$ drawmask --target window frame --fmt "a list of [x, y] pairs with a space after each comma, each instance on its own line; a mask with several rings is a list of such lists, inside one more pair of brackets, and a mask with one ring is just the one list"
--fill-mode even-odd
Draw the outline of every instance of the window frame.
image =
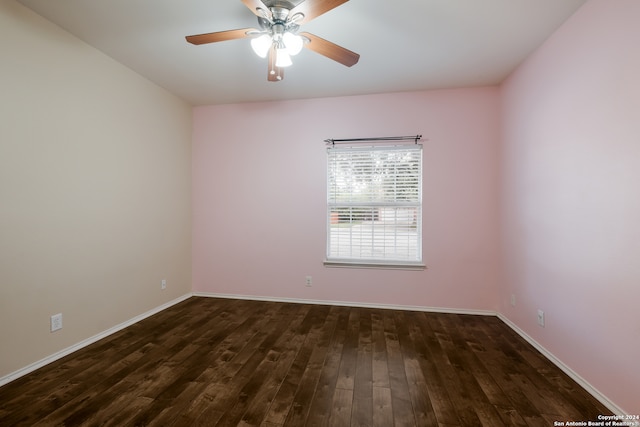
[[[380, 145], [376, 146], [356, 144], [338, 147], [334, 146], [327, 147], [326, 182], [326, 244], [324, 265], [328, 267], [367, 268], [413, 270], [425, 270], [426, 266], [423, 261], [422, 245], [423, 235], [422, 216], [423, 202], [422, 198], [423, 180], [423, 146], [417, 143], [413, 144], [388, 145]], [[368, 203], [364, 202], [339, 202], [330, 200], [331, 181], [330, 172], [332, 158], [331, 153], [355, 151], [381, 151], [404, 150], [411, 151], [419, 151], [418, 162], [419, 169], [417, 174], [418, 184], [418, 200], [410, 203], [404, 203], [397, 200], [393, 202], [376, 200]], [[391, 258], [346, 257], [330, 256], [331, 250], [332, 208], [338, 207], [342, 208], [349, 204], [351, 210], [368, 207], [372, 208], [372, 213], [374, 207], [382, 207], [391, 209], [416, 207], [419, 213], [416, 221], [417, 233], [416, 251], [417, 255], [415, 260], [403, 260]], [[396, 237], [398, 229], [392, 227]]]

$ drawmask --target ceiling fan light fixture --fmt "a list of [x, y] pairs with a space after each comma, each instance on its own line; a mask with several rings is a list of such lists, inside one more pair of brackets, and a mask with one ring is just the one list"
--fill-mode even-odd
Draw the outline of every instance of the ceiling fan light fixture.
[[253, 50], [259, 57], [264, 58], [266, 57], [271, 46], [273, 42], [272, 37], [268, 34], [264, 34], [260, 36], [252, 39], [251, 40], [251, 46]]
[[285, 47], [281, 48], [279, 46], [276, 50], [276, 57], [275, 66], [278, 67], [282, 68], [287, 67], [292, 65], [292, 61], [290, 56]]
[[294, 56], [300, 53], [303, 47], [304, 43], [302, 37], [287, 31], [283, 36], [283, 42], [286, 47], [287, 52], [290, 56]]

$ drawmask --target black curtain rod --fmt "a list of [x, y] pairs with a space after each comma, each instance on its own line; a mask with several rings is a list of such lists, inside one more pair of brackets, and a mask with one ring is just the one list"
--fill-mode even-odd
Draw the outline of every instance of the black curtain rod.
[[386, 137], [358, 138], [348, 139], [328, 139], [324, 140], [325, 143], [335, 145], [336, 143], [357, 142], [364, 142], [387, 141], [409, 141], [414, 140], [416, 145], [423, 135], [416, 135], [414, 136], [408, 136]]

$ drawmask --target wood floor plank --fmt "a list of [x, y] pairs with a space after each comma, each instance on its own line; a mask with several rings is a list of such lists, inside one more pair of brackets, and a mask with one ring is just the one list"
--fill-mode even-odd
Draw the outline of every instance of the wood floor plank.
[[372, 331], [371, 310], [365, 309], [361, 309], [359, 319], [359, 331], [358, 348], [356, 354], [356, 370], [354, 380], [354, 399], [353, 403], [351, 425], [354, 426], [371, 426], [373, 423], [373, 360]]
[[223, 415], [226, 408], [226, 404], [234, 399], [227, 385], [216, 382], [212, 382], [206, 386], [204, 390], [191, 402], [184, 412], [175, 419], [174, 425], [187, 427], [193, 425], [209, 426], [216, 425]]
[[308, 426], [324, 426], [328, 425], [332, 407], [334, 392], [336, 388], [342, 353], [349, 317], [350, 308], [344, 307], [333, 307], [333, 309], [338, 315], [336, 326], [329, 345], [323, 368], [320, 375], [313, 400], [311, 403], [307, 423]]
[[552, 425], [554, 420], [589, 420], [611, 412], [496, 317], [207, 298], [193, 297], [0, 388], [0, 425], [15, 426], [226, 426], [442, 426], [482, 425], [527, 427]]
[[403, 358], [405, 373], [416, 423], [419, 425], [437, 425], [437, 421], [432, 402], [428, 394], [428, 384], [420, 365], [419, 354], [414, 340], [409, 329], [407, 322], [414, 313], [397, 312], [395, 316], [396, 320], [396, 328]]
[[485, 348], [480, 341], [482, 320], [479, 316], [460, 316], [456, 319], [465, 325], [463, 328], [457, 328], [461, 338], [463, 339], [468, 351], [461, 352], [459, 356], [463, 359], [461, 363], [468, 366], [482, 392], [489, 402], [496, 407], [509, 406], [509, 398], [492, 376], [481, 361], [489, 357]]
[[415, 418], [405, 370], [403, 358], [395, 322], [397, 311], [387, 311], [382, 313], [387, 357], [387, 366], [389, 373], [389, 381], [391, 393], [392, 407], [394, 418], [394, 424], [397, 426], [405, 426], [407, 427], [415, 425]]
[[449, 316], [438, 316], [432, 324], [432, 326], [448, 363], [445, 365], [451, 369], [444, 370], [444, 377], [449, 387], [449, 394], [457, 416], [461, 425], [468, 426], [476, 426], [483, 425], [475, 409], [472, 399], [473, 382], [468, 381], [469, 377], [464, 374], [464, 367], [458, 355], [465, 350], [462, 340], [457, 335], [457, 331], [454, 330], [448, 331], [447, 324], [443, 322], [452, 318]]
[[[262, 319], [259, 324], [259, 331], [238, 355], [237, 363], [239, 367], [229, 382], [230, 389], [235, 391], [229, 395], [237, 397], [228, 404], [223, 416], [216, 425], [238, 425], [249, 406], [261, 394], [257, 392], [268, 377], [273, 374], [273, 369], [276, 365], [278, 351], [271, 350], [286, 329], [289, 319], [281, 311], [291, 306], [279, 306], [278, 312], [281, 316], [276, 316], [270, 323], [268, 319]], [[263, 321], [271, 325], [268, 329], [261, 325]], [[247, 358], [242, 355], [251, 355]]]
[[[207, 345], [200, 345], [195, 352], [191, 351], [189, 359], [191, 363], [183, 366], [175, 363], [184, 359], [183, 352], [175, 349], [176, 353], [162, 360], [162, 366], [157, 370], [161, 375], [163, 371], [167, 373], [157, 382], [157, 386], [150, 389], [143, 385], [138, 385], [137, 392], [142, 396], [146, 395], [153, 398], [152, 403], [147, 410], [138, 414], [133, 421], [136, 425], [148, 425], [161, 414], [169, 402], [175, 401], [182, 391], [204, 371], [206, 367], [205, 361], [210, 358], [211, 348]], [[255, 330], [252, 325], [265, 314], [259, 310], [246, 318], [227, 316], [224, 320], [225, 328], [215, 334], [205, 331], [193, 341], [213, 345], [221, 343], [230, 335], [238, 331], [246, 331], [246, 335], [249, 339], [255, 336]], [[185, 342], [182, 346], [190, 346]]]
[[350, 390], [353, 390], [354, 386], [356, 368], [359, 333], [359, 323], [360, 309], [352, 309], [350, 312], [349, 321], [347, 328], [345, 341], [343, 347], [342, 357], [339, 370], [338, 380], [335, 388]]
[[389, 378], [389, 373], [387, 353], [387, 347], [384, 326], [383, 314], [378, 311], [373, 311], [371, 314], [371, 326], [372, 330], [371, 335], [373, 356], [372, 365], [372, 379], [374, 387], [388, 388], [390, 387]]
[[470, 415], [466, 423], [470, 425], [477, 425], [476, 418], [480, 421], [481, 425], [494, 426], [502, 424], [501, 417], [497, 410], [492, 404], [490, 399], [480, 384], [482, 377], [486, 380], [488, 389], [495, 391], [492, 387], [494, 385], [489, 376], [482, 376], [483, 372], [481, 365], [477, 361], [472, 348], [468, 345], [468, 341], [459, 327], [465, 321], [473, 322], [476, 318], [463, 315], [441, 317], [440, 322], [452, 338], [453, 347], [449, 348], [448, 358], [452, 366], [456, 368], [455, 372], [458, 379], [459, 388], [455, 394], [467, 397], [466, 407], [475, 412], [475, 416]]
[[310, 342], [304, 344], [307, 345], [312, 345], [313, 349], [306, 368], [298, 385], [298, 389], [293, 399], [293, 404], [284, 423], [285, 426], [308, 425], [308, 420], [307, 420], [312, 403], [316, 396], [316, 392], [330, 351], [332, 339], [335, 333], [339, 318], [339, 311], [331, 309], [326, 318], [317, 342]]
[[337, 388], [334, 393], [331, 412], [330, 411], [329, 426], [334, 427], [351, 427], [351, 416], [353, 400], [353, 389], [347, 389]]
[[[290, 368], [298, 352], [304, 341], [304, 336], [296, 333], [297, 328], [302, 324], [305, 316], [298, 315], [285, 320], [286, 329], [267, 355], [266, 359], [256, 371], [254, 375], [256, 381], [260, 376], [264, 376], [264, 380], [255, 393], [255, 397], [249, 405], [242, 418], [240, 425], [247, 426], [256, 426], [262, 424], [274, 399]], [[303, 314], [308, 312], [306, 309]]]
[[326, 306], [310, 307], [309, 314], [301, 326], [301, 330], [305, 334], [305, 338], [292, 364], [273, 401], [265, 420], [267, 422], [283, 425], [293, 405], [295, 397], [307, 366], [312, 356], [315, 345], [317, 343], [322, 332], [322, 327], [330, 309]]
[[388, 387], [373, 386], [373, 393], [372, 403], [373, 409], [373, 419], [372, 425], [375, 427], [385, 427], [394, 425], [391, 393], [391, 389]]
[[438, 423], [446, 425], [456, 425], [460, 423], [457, 411], [450, 394], [450, 388], [447, 382], [447, 378], [454, 378], [454, 373], [450, 372], [453, 368], [447, 355], [438, 340], [436, 333], [431, 325], [435, 318], [427, 313], [417, 316], [409, 316], [411, 333], [414, 338], [415, 349], [423, 374], [427, 379], [427, 389]]
[[[529, 420], [538, 417], [544, 412], [555, 417], [558, 412], [568, 419], [596, 419], [598, 414], [609, 413], [610, 411], [567, 376], [528, 343], [522, 339], [510, 328], [504, 328], [504, 324], [499, 319], [493, 318], [483, 319], [486, 331], [491, 331], [495, 344], [491, 349], [491, 357], [481, 359], [483, 364], [491, 364], [498, 368], [509, 372], [506, 378], [505, 387], [510, 389], [509, 396], [513, 400], [515, 396], [527, 396], [529, 408], [525, 407], [526, 401], [521, 404], [515, 405], [524, 417]], [[556, 381], [560, 378], [567, 385], [559, 387]], [[537, 361], [535, 366], [530, 363], [533, 356]], [[502, 352], [496, 352], [494, 348], [500, 348]], [[513, 378], [525, 378], [521, 382]], [[548, 399], [554, 401], [545, 404]], [[541, 398], [537, 393], [541, 392]]]
[[[215, 375], [221, 371], [209, 369], [200, 374], [191, 385], [180, 393], [181, 399], [166, 399], [165, 408], [160, 416], [155, 418], [150, 424], [159, 426], [168, 425], [173, 421], [174, 425], [183, 425], [187, 426], [193, 423], [193, 418], [189, 418], [191, 408], [184, 407], [184, 405], [171, 405], [176, 400], [181, 400], [187, 403], [198, 396], [205, 386], [207, 382], [212, 382], [224, 378], [219, 375]], [[258, 378], [262, 382], [266, 381], [269, 377], [269, 370], [278, 359], [276, 355], [278, 352], [269, 348], [268, 343], [275, 338], [280, 338], [285, 336], [282, 332], [288, 325], [290, 318], [290, 314], [281, 309], [277, 314], [279, 315], [276, 322], [272, 322], [271, 338], [261, 342], [261, 345], [265, 346], [265, 353], [259, 353], [257, 350], [253, 355], [264, 354], [259, 366], [255, 369], [251, 375]], [[224, 354], [224, 359], [231, 360], [227, 358], [228, 354], [225, 349], [218, 357]], [[245, 394], [255, 394], [255, 398], [259, 399], [262, 395], [249, 392]], [[244, 387], [247, 388], [255, 387], [255, 384], [245, 384]], [[206, 360], [199, 364], [206, 366]], [[230, 391], [225, 387], [225, 393]], [[257, 338], [255, 334], [252, 339]], [[259, 338], [255, 340], [259, 343]], [[195, 412], [200, 415], [200, 411]], [[221, 410], [216, 413], [220, 414]]]
[[502, 420], [502, 425], [513, 427], [528, 427], [528, 425], [522, 416], [515, 410], [511, 408], [507, 408], [498, 406], [496, 409], [500, 415]]
[[[175, 425], [191, 426], [201, 422], [200, 417], [205, 419], [210, 418], [216, 421], [208, 421], [214, 423], [221, 418], [228, 402], [220, 395], [224, 395], [229, 401], [233, 399], [228, 392], [229, 374], [237, 372], [230, 367], [238, 367], [237, 363], [232, 365], [233, 357], [250, 338], [249, 334], [253, 333], [251, 329], [245, 327], [243, 333], [239, 327], [211, 352], [210, 357], [201, 364], [207, 367], [194, 381], [201, 386], [200, 393], [194, 398], [187, 399], [186, 404], [178, 413], [175, 421]], [[281, 322], [288, 323], [288, 329], [295, 328], [299, 322], [297, 318], [305, 315], [298, 313], [302, 305], [289, 313], [280, 312]], [[213, 412], [214, 416], [203, 415], [207, 406], [211, 406], [213, 402], [221, 402], [225, 403]], [[281, 339], [286, 340], [291, 336], [283, 332]], [[276, 346], [275, 351], [279, 350]]]
[[330, 310], [325, 319], [316, 342], [310, 341], [304, 345], [313, 346], [313, 350], [294, 396], [292, 405], [283, 424], [285, 426], [292, 426], [307, 425], [307, 420], [312, 401], [314, 398], [330, 348], [331, 340], [338, 322], [339, 315], [337, 310]]

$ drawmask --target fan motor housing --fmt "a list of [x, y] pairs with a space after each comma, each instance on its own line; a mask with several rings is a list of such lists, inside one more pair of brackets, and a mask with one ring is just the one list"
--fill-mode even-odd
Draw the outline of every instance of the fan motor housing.
[[277, 24], [278, 23], [285, 23], [288, 17], [290, 10], [286, 8], [280, 7], [271, 7], [270, 10], [273, 17], [273, 21]]

